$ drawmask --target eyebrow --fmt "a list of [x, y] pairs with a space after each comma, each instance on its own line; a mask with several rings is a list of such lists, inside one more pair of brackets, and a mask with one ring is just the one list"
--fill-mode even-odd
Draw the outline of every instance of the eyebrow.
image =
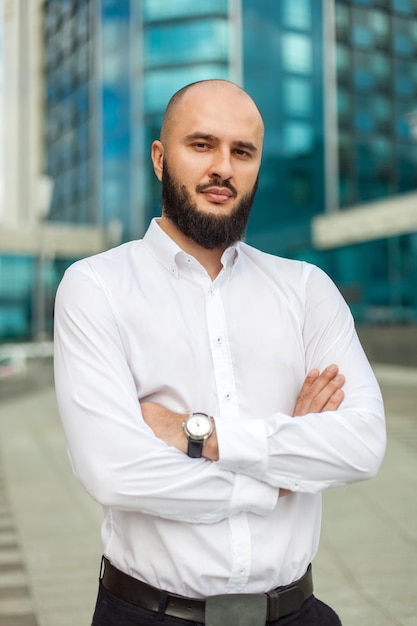
[[[220, 141], [218, 137], [214, 135], [196, 131], [196, 132], [190, 134], [185, 137], [185, 140], [188, 141], [198, 140], [198, 139], [212, 142], [217, 143]], [[237, 140], [232, 143], [236, 147], [242, 148], [254, 153], [258, 151], [257, 147], [251, 142], [246, 142], [242, 140]]]

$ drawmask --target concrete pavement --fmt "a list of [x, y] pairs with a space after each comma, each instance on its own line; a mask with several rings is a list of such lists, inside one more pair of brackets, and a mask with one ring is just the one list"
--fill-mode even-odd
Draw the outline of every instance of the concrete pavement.
[[[94, 605], [101, 552], [100, 539], [101, 508], [89, 498], [71, 473], [51, 381], [44, 377], [42, 385], [18, 396], [3, 397], [0, 408], [0, 626], [89, 626]], [[374, 367], [383, 389], [387, 413], [389, 441], [386, 457], [378, 477], [371, 481], [327, 492], [324, 496], [324, 516], [321, 548], [314, 564], [315, 593], [338, 611], [345, 626], [417, 626], [417, 368], [405, 368], [382, 365]]]

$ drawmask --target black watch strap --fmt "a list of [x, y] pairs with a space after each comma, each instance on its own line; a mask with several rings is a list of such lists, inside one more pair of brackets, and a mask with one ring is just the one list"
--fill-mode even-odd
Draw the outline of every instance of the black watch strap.
[[189, 438], [188, 441], [188, 448], [187, 453], [189, 457], [194, 458], [202, 458], [203, 441], [194, 441]]

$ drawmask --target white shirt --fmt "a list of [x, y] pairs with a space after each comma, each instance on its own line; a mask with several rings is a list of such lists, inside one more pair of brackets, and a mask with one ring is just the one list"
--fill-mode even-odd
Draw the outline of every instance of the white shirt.
[[[55, 320], [55, 367], [57, 398], [74, 471], [92, 497], [104, 506], [102, 537], [104, 555], [118, 568], [159, 588], [194, 597], [224, 593], [263, 592], [301, 577], [318, 549], [321, 518], [321, 490], [373, 477], [379, 467], [386, 447], [383, 406], [379, 388], [356, 335], [350, 311], [332, 281], [314, 265], [267, 255], [241, 242], [227, 250], [222, 257], [223, 269], [213, 282], [201, 265], [175, 245], [154, 220], [144, 238], [75, 263], [66, 273], [57, 292]], [[218, 462], [191, 458], [157, 438], [142, 419], [139, 401], [155, 401], [176, 412], [202, 411], [215, 417], [220, 457]], [[292, 418], [295, 402], [307, 373], [313, 368], [322, 369], [335, 362], [346, 377], [345, 398], [339, 410]], [[290, 489], [294, 494], [278, 499], [279, 488]]]

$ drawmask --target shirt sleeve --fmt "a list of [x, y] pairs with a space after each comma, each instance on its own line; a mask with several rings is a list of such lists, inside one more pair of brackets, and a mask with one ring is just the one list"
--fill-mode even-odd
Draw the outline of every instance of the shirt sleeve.
[[267, 515], [276, 507], [278, 490], [263, 480], [227, 469], [203, 459], [192, 459], [157, 438], [142, 418], [134, 377], [129, 368], [116, 317], [102, 284], [85, 260], [67, 271], [57, 291], [55, 308], [54, 353], [55, 381], [58, 406], [68, 445], [68, 451], [74, 472], [91, 496], [102, 505], [129, 511], [139, 511], [164, 518], [199, 523], [213, 523], [242, 511], [250, 511], [259, 515]]
[[277, 486], [296, 492], [313, 493], [373, 477], [378, 470], [385, 452], [386, 438], [383, 402], [378, 384], [357, 336], [350, 310], [332, 281], [318, 268], [307, 266], [309, 270], [306, 282], [303, 330], [306, 373], [313, 368], [323, 369], [333, 363], [339, 365], [339, 371], [345, 375], [345, 398], [338, 410], [311, 414], [296, 418], [279, 412], [260, 420], [247, 418], [240, 421], [238, 434], [234, 420], [221, 418], [216, 424], [221, 466], [237, 472], [243, 472]]

